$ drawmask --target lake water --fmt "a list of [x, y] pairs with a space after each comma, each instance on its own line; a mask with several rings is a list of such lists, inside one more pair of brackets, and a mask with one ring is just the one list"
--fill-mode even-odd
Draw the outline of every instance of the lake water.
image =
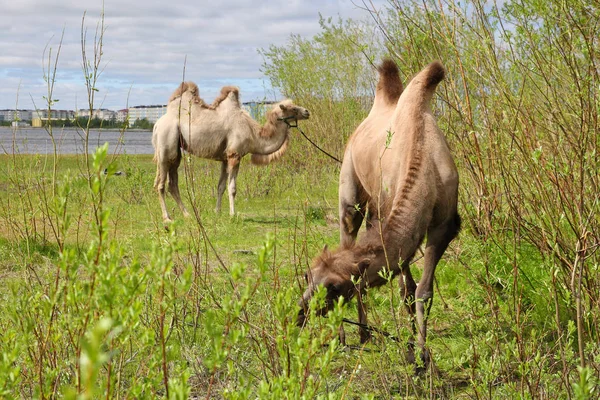
[[[5, 154], [48, 154], [53, 152], [53, 147], [51, 139], [45, 129], [25, 127], [14, 128], [8, 127], [0, 127], [0, 153]], [[132, 131], [104, 130], [92, 129], [89, 136], [89, 150], [91, 154], [97, 146], [102, 146], [105, 142], [109, 142], [109, 153], [114, 153], [116, 148], [117, 153], [136, 154], [153, 154], [154, 150], [151, 141], [152, 131]], [[84, 139], [82, 130], [72, 128], [53, 128], [53, 133], [57, 146], [58, 154], [84, 154]]]

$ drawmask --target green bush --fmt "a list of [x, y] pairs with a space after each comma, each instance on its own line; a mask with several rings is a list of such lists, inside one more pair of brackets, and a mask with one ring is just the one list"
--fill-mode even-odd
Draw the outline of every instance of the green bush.
[[[359, 347], [356, 329], [346, 328], [349, 348], [339, 346], [338, 331], [343, 317], [350, 318], [357, 306], [338, 304], [326, 318], [311, 318], [302, 330], [295, 324], [304, 273], [325, 243], [335, 247], [339, 236], [336, 218], [338, 166], [295, 135], [290, 151], [281, 162], [261, 169], [244, 165], [237, 184], [240, 213], [232, 219], [212, 213], [219, 164], [186, 156], [180, 170], [182, 194], [194, 217], [164, 226], [152, 185], [155, 168], [150, 156], [110, 155], [108, 147], [90, 148], [87, 138], [90, 126], [82, 123], [85, 154], [78, 156], [9, 154], [0, 156], [0, 397], [7, 398], [302, 398], [593, 398], [598, 390], [600, 359], [598, 332], [598, 107], [597, 6], [582, 2], [509, 1], [498, 6], [481, 2], [426, 1], [391, 3], [370, 23], [321, 20], [322, 32], [310, 40], [292, 35], [287, 45], [263, 50], [265, 73], [282, 93], [311, 110], [311, 119], [301, 125], [313, 140], [340, 157], [349, 135], [368, 112], [377, 77], [373, 67], [385, 53], [397, 59], [404, 82], [433, 59], [441, 59], [449, 72], [435, 100], [435, 112], [461, 169], [460, 208], [465, 227], [440, 263], [428, 337], [434, 367], [422, 378], [404, 358], [411, 324], [395, 283], [368, 292], [369, 323], [397, 337], [397, 342], [376, 334], [369, 344]], [[84, 80], [92, 109], [101, 57], [87, 60], [84, 39]], [[322, 289], [312, 300], [313, 308], [325, 299]], [[51, 86], [57, 74], [44, 74]], [[419, 276], [419, 259], [412, 270]], [[56, 104], [49, 95], [48, 108]]]

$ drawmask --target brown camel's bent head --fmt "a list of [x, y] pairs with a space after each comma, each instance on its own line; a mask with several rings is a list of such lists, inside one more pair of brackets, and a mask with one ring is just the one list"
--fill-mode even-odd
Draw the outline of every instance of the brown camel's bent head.
[[353, 298], [359, 288], [357, 286], [357, 280], [369, 266], [371, 262], [370, 258], [366, 257], [358, 256], [356, 252], [348, 248], [341, 248], [331, 253], [326, 246], [321, 255], [316, 258], [309, 272], [305, 274], [305, 279], [308, 286], [299, 302], [300, 308], [296, 322], [298, 326], [303, 326], [305, 322], [309, 308], [310, 301], [318, 287], [322, 285], [326, 290], [325, 306], [315, 311], [317, 316], [321, 316], [326, 315], [328, 311], [332, 309], [340, 297], [346, 302]]

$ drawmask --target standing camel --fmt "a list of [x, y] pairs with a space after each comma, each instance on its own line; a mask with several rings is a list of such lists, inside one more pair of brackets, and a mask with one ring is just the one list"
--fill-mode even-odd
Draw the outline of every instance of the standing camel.
[[184, 215], [189, 215], [181, 199], [178, 186], [178, 170], [182, 155], [181, 149], [202, 158], [221, 161], [222, 165], [218, 188], [216, 211], [220, 213], [222, 197], [228, 180], [230, 215], [235, 215], [234, 200], [236, 193], [236, 179], [241, 158], [250, 152], [252, 164], [267, 164], [281, 157], [286, 151], [290, 126], [288, 122], [309, 119], [309, 113], [307, 109], [294, 105], [289, 99], [277, 103], [266, 115], [266, 123], [262, 126], [252, 118], [240, 105], [238, 88], [230, 86], [222, 87], [220, 96], [216, 98], [212, 105], [208, 105], [200, 98], [197, 85], [192, 82], [183, 82], [170, 97], [166, 113], [154, 125], [152, 141], [155, 151], [154, 159], [157, 164], [157, 171], [154, 185], [158, 192], [164, 222], [171, 222], [165, 202], [165, 184], [167, 180], [169, 190]]
[[[340, 174], [339, 191], [341, 246], [333, 251], [324, 250], [315, 260], [310, 271], [306, 274], [307, 288], [302, 297], [297, 321], [298, 325], [304, 325], [309, 302], [317, 286], [323, 285], [327, 291], [325, 308], [316, 313], [322, 315], [332, 308], [339, 296], [347, 301], [356, 295], [358, 304], [361, 343], [370, 338], [363, 298], [366, 288], [381, 286], [386, 283], [384, 270], [390, 271], [392, 276], [403, 275], [400, 285], [405, 305], [412, 318], [413, 334], [417, 333], [414, 320], [415, 314], [418, 327], [418, 343], [425, 368], [429, 365], [429, 353], [425, 347], [427, 319], [432, 304], [435, 267], [450, 243], [456, 236], [460, 228], [460, 218], [457, 212], [458, 173], [444, 136], [437, 126], [430, 107], [431, 100], [438, 83], [444, 78], [445, 70], [439, 62], [434, 62], [417, 74], [403, 91], [396, 63], [386, 59], [379, 68], [380, 77], [372, 110], [351, 137], [346, 149]], [[425, 236], [426, 240], [423, 273], [418, 287], [412, 276], [409, 265]], [[356, 242], [357, 232], [367, 214], [367, 231]], [[415, 362], [414, 347], [411, 340], [408, 353], [409, 362]]]

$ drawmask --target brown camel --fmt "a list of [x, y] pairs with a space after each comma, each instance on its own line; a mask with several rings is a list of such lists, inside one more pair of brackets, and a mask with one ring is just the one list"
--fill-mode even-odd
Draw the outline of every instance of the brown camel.
[[267, 164], [281, 157], [287, 149], [289, 126], [288, 121], [309, 119], [309, 111], [286, 100], [277, 103], [266, 115], [266, 123], [262, 126], [252, 118], [240, 105], [238, 88], [230, 86], [223, 87], [220, 95], [212, 105], [207, 105], [199, 96], [197, 85], [192, 82], [183, 82], [172, 95], [167, 106], [167, 113], [158, 120], [154, 126], [152, 141], [155, 151], [155, 161], [158, 166], [154, 185], [158, 192], [164, 222], [171, 221], [165, 202], [165, 184], [167, 180], [170, 192], [185, 216], [189, 215], [181, 200], [178, 185], [178, 169], [182, 156], [181, 149], [202, 158], [221, 161], [222, 165], [218, 188], [216, 211], [220, 213], [222, 197], [228, 180], [230, 214], [235, 215], [234, 200], [236, 193], [236, 178], [238, 173], [240, 160], [248, 153], [252, 154], [251, 161], [255, 164]]
[[[359, 126], [350, 139], [345, 152], [340, 177], [339, 190], [341, 247], [331, 252], [326, 249], [315, 260], [311, 269], [306, 275], [308, 286], [301, 300], [297, 323], [304, 325], [309, 302], [317, 286], [322, 285], [327, 289], [326, 307], [317, 313], [325, 314], [340, 296], [347, 301], [356, 295], [358, 303], [361, 343], [369, 339], [365, 306], [363, 300], [365, 288], [381, 286], [387, 282], [382, 271], [390, 271], [392, 277], [402, 273], [400, 285], [405, 304], [413, 320], [413, 333], [417, 333], [414, 318], [415, 313], [418, 327], [418, 342], [425, 367], [429, 364], [429, 354], [425, 347], [427, 318], [432, 304], [434, 275], [436, 265], [452, 239], [456, 237], [460, 228], [460, 218], [457, 212], [458, 173], [443, 133], [439, 130], [431, 111], [430, 104], [434, 91], [446, 73], [440, 62], [434, 62], [417, 74], [403, 92], [396, 63], [385, 59], [379, 69], [380, 77], [373, 106], [368, 116]], [[426, 235], [423, 275], [417, 287], [408, 265]], [[355, 241], [366, 213], [368, 231]], [[409, 361], [415, 362], [412, 340], [408, 354]]]

